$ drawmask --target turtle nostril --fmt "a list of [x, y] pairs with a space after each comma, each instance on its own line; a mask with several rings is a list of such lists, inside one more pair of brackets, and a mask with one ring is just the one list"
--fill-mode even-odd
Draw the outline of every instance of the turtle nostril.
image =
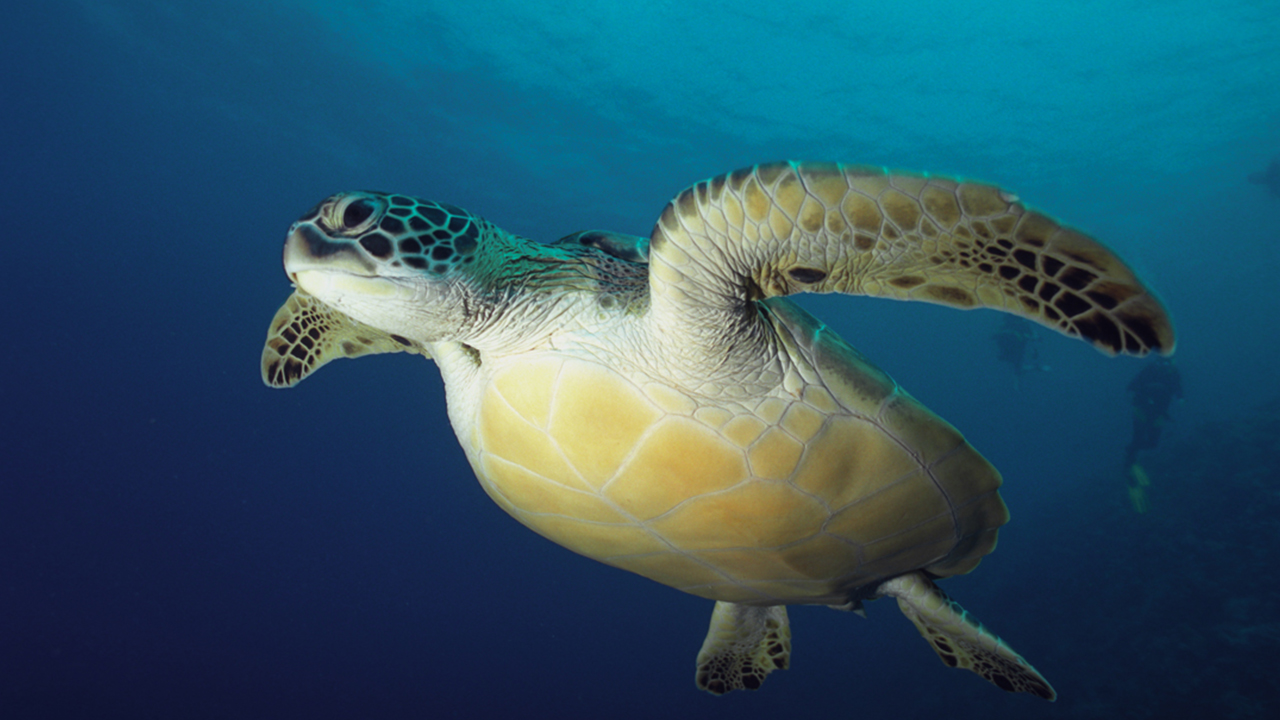
[[366, 200], [360, 199], [352, 202], [346, 207], [343, 213], [343, 224], [345, 229], [353, 229], [359, 226], [363, 223], [374, 213], [375, 209], [373, 205]]

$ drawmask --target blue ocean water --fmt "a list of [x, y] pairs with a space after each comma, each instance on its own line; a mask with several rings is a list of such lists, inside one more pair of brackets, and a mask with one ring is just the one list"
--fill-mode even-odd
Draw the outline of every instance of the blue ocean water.
[[[6, 345], [0, 407], [0, 718], [116, 718], [683, 717], [1163, 717], [1185, 712], [1232, 718], [1270, 715], [1280, 703], [1273, 674], [1280, 622], [1274, 566], [1280, 513], [1280, 384], [1276, 377], [1280, 196], [1246, 180], [1280, 155], [1280, 17], [1275, 1], [806, 3], [376, 2], [50, 0], [7, 7], [0, 37]], [[1176, 319], [1184, 397], [1148, 465], [1150, 511], [1131, 510], [1120, 469], [1130, 421], [1127, 384], [1144, 362], [1106, 357], [1077, 341], [1044, 333], [1037, 350], [1051, 371], [1016, 377], [994, 354], [1000, 315], [853, 297], [805, 298], [806, 305], [960, 430], [1003, 471], [1013, 519], [980, 569], [943, 586], [1036, 665], [1061, 693], [1056, 704], [1002, 693], [971, 674], [946, 669], [889, 600], [869, 604], [867, 620], [821, 608], [792, 608], [793, 664], [758, 691], [714, 698], [694, 688], [693, 666], [712, 604], [572, 554], [522, 528], [482, 494], [448, 426], [438, 371], [419, 357], [385, 356], [332, 364], [290, 392], [263, 388], [257, 364], [268, 321], [289, 292], [279, 253], [288, 224], [335, 190], [376, 187], [457, 204], [519, 234], [547, 241], [592, 226], [645, 235], [670, 196], [701, 178], [774, 158], [860, 162], [986, 179], [1107, 242], [1159, 291]]]

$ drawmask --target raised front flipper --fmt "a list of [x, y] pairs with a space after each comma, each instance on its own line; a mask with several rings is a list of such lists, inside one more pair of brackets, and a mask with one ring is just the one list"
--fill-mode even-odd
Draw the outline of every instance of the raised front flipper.
[[411, 352], [429, 356], [425, 349], [409, 340], [392, 335], [352, 319], [300, 291], [295, 291], [279, 309], [271, 322], [261, 361], [263, 383], [273, 387], [291, 387], [323, 365], [337, 358], [353, 358], [369, 354]]
[[890, 173], [881, 168], [827, 164], [773, 163], [749, 168], [704, 181], [682, 192], [667, 206], [653, 232], [650, 245], [651, 297], [660, 327], [697, 322], [713, 330], [725, 320], [706, 313], [707, 308], [741, 316], [748, 301], [800, 292], [836, 292], [939, 303], [963, 309], [986, 307], [1019, 314], [1070, 336], [1081, 337], [1108, 354], [1171, 353], [1175, 345], [1173, 327], [1161, 303], [1117, 256], [1096, 241], [1022, 205], [1016, 196], [991, 186], [922, 175]]
[[771, 671], [788, 668], [790, 651], [790, 630], [785, 606], [757, 607], [720, 601], [716, 603], [708, 633], [697, 658], [696, 684], [699, 688], [718, 695], [739, 689], [758, 689]]
[[997, 636], [988, 630], [921, 573], [916, 572], [897, 577], [882, 583], [877, 590], [880, 595], [895, 597], [901, 610], [913, 623], [946, 665], [971, 670], [1004, 690], [1011, 692], [1025, 692], [1052, 701], [1056, 698], [1056, 693], [1046, 680], [1025, 660]]

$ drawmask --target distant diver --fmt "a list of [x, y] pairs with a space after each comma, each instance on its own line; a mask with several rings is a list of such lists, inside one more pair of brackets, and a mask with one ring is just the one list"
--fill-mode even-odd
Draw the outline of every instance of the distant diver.
[[1266, 186], [1274, 196], [1280, 198], [1280, 158], [1272, 160], [1266, 171], [1253, 173], [1248, 176], [1249, 182]]
[[1168, 411], [1174, 399], [1181, 399], [1183, 395], [1181, 376], [1172, 359], [1161, 357], [1147, 364], [1128, 384], [1128, 389], [1133, 395], [1133, 437], [1126, 449], [1124, 464], [1128, 485], [1130, 500], [1136, 512], [1143, 513], [1148, 509], [1146, 490], [1150, 483], [1149, 477], [1144, 469], [1137, 461], [1138, 452], [1157, 447], [1163, 425], [1171, 418]]
[[1033, 343], [1038, 342], [1039, 338], [1034, 326], [1030, 321], [1014, 315], [1004, 315], [1002, 325], [991, 337], [995, 341], [999, 360], [1010, 365], [1015, 375], [1015, 384], [1022, 375], [1031, 371], [1046, 371], [1050, 368], [1039, 363], [1038, 349]]

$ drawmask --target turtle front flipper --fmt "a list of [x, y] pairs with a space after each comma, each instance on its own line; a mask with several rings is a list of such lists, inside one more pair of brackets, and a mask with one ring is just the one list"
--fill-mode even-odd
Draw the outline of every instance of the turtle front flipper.
[[[650, 290], [658, 327], [670, 328], [697, 323], [715, 337], [727, 318], [741, 317], [750, 301], [800, 292], [836, 292], [931, 302], [964, 309], [984, 307], [1018, 314], [1070, 336], [1083, 338], [1106, 353], [1143, 355], [1151, 351], [1171, 353], [1175, 344], [1173, 327], [1162, 304], [1115, 254], [1093, 239], [1022, 205], [1016, 196], [993, 186], [932, 176], [890, 172], [874, 167], [782, 162], [754, 166], [699, 183], [678, 195], [662, 213], [650, 241]], [[709, 316], [709, 307], [728, 315]]]
[[906, 574], [884, 582], [878, 588], [879, 595], [895, 597], [901, 610], [913, 623], [946, 665], [971, 670], [1002, 689], [1011, 692], [1024, 692], [1052, 701], [1056, 698], [1056, 693], [1047, 681], [1024, 659], [997, 636], [985, 627], [920, 572]]
[[353, 358], [369, 354], [411, 352], [428, 356], [428, 352], [418, 344], [404, 338], [387, 333], [357, 321], [300, 291], [295, 291], [279, 309], [271, 322], [261, 361], [263, 383], [273, 387], [291, 387], [323, 365], [337, 358]]
[[697, 658], [696, 684], [699, 688], [717, 695], [740, 689], [757, 690], [771, 671], [788, 668], [790, 652], [790, 628], [785, 606], [758, 607], [719, 601], [715, 605], [709, 630]]

